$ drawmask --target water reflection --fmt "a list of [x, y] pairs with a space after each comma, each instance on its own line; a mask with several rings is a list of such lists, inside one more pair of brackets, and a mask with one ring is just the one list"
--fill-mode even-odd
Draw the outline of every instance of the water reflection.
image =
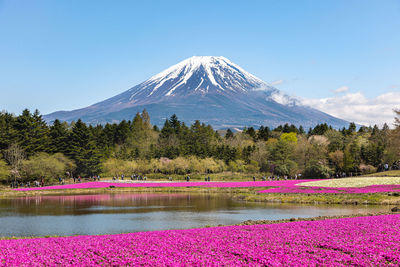
[[71, 195], [63, 196], [46, 196], [26, 197], [0, 200], [0, 236], [34, 236], [57, 235], [96, 234], [111, 234], [127, 232], [200, 227], [207, 225], [230, 224], [238, 223], [250, 219], [254, 220], [265, 219], [282, 219], [294, 217], [311, 217], [325, 215], [334, 215], [378, 211], [386, 211], [388, 207], [360, 206], [306, 205], [236, 202], [223, 195], [196, 194], [178, 193], [174, 194], [154, 193], [125, 193], [123, 194]]

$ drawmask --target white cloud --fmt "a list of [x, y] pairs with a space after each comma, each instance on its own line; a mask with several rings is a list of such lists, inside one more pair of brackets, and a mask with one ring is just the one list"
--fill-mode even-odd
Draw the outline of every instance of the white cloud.
[[319, 99], [302, 99], [301, 102], [306, 105], [322, 111], [339, 118], [365, 125], [372, 125], [376, 124], [381, 126], [385, 123], [392, 127], [392, 124], [394, 120], [394, 114], [393, 109], [400, 109], [400, 92], [390, 92], [383, 94], [369, 100], [361, 91], [356, 93], [347, 93], [343, 95]]
[[283, 83], [283, 80], [277, 80], [272, 82], [269, 84], [273, 86], [279, 85]]
[[349, 88], [348, 86], [342, 86], [334, 90], [335, 93], [341, 93], [346, 92], [350, 89]]

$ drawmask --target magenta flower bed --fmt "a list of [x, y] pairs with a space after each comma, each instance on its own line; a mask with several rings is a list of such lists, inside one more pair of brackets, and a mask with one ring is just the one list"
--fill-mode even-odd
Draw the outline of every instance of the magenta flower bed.
[[349, 194], [370, 193], [393, 192], [400, 192], [400, 185], [375, 185], [358, 188], [342, 188], [298, 186], [297, 184], [317, 180], [286, 180], [282, 181], [260, 181], [252, 182], [254, 181], [238, 182], [174, 182], [154, 183], [150, 182], [144, 183], [129, 183], [107, 182], [90, 182], [62, 185], [49, 186], [43, 187], [23, 188], [13, 189], [19, 191], [67, 189], [103, 188], [111, 186], [120, 187], [211, 187], [224, 188], [247, 187], [274, 187], [265, 190], [257, 191], [260, 193], [302, 193], [311, 194], [320, 193], [327, 194], [331, 193], [338, 194], [345, 193]]
[[325, 193], [344, 194], [342, 193], [350, 194], [371, 193], [394, 192], [400, 192], [400, 185], [375, 185], [357, 188], [341, 188], [319, 187], [310, 187], [291, 185], [293, 186], [285, 186], [279, 187], [258, 191], [260, 193], [304, 193], [309, 194], [322, 193], [327, 194]]
[[149, 183], [128, 183], [106, 182], [90, 182], [73, 184], [63, 185], [48, 186], [44, 187], [24, 188], [13, 189], [15, 190], [22, 191], [38, 190], [53, 189], [67, 189], [90, 188], [105, 188], [110, 186], [121, 187], [219, 187], [223, 188], [246, 187], [262, 187], [289, 186], [293, 186], [294, 184], [311, 181], [316, 181], [314, 180], [286, 180], [284, 181], [260, 181], [252, 182], [254, 181], [240, 182], [179, 182]]
[[378, 266], [389, 265], [398, 266], [400, 262], [400, 215], [383, 215], [376, 216], [326, 220], [322, 221], [303, 221], [268, 225], [236, 226], [182, 230], [175, 230], [99, 236], [85, 236], [50, 238], [41, 238], [0, 241], [0, 266], [93, 266], [97, 265], [114, 266], [138, 265], [163, 266], [307, 266]]

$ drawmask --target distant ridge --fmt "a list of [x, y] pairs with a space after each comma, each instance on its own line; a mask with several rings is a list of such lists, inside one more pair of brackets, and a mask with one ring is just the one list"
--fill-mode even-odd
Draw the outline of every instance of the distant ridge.
[[287, 123], [312, 127], [320, 123], [326, 123], [336, 128], [340, 128], [348, 125], [347, 121], [339, 119], [315, 109], [303, 105], [295, 99], [285, 94], [223, 57], [205, 56], [194, 56], [174, 65], [145, 81], [120, 94], [85, 108], [69, 111], [59, 111], [43, 116], [48, 123], [57, 119], [70, 122], [79, 119], [92, 124], [99, 124], [117, 122], [132, 119], [135, 114], [145, 109], [149, 112], [152, 124], [162, 125], [167, 118], [174, 114], [181, 120], [189, 124], [197, 120], [210, 124], [217, 129], [250, 126], [257, 127], [261, 125], [272, 126]]

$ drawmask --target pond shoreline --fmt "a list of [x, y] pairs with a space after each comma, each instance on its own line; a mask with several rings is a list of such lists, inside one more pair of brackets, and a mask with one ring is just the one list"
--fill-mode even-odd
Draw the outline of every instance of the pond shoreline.
[[262, 202], [281, 203], [316, 204], [332, 204], [355, 205], [400, 205], [400, 194], [390, 192], [380, 193], [370, 193], [350, 194], [342, 193], [338, 194], [314, 193], [258, 193], [260, 190], [272, 188], [273, 187], [242, 187], [228, 188], [206, 187], [117, 187], [113, 188], [90, 188], [68, 189], [43, 190], [25, 191], [17, 191], [9, 189], [0, 189], [0, 198], [8, 198], [32, 196], [59, 195], [98, 194], [114, 194], [128, 192], [152, 192], [175, 193], [187, 193], [224, 194], [229, 195], [236, 201]]

